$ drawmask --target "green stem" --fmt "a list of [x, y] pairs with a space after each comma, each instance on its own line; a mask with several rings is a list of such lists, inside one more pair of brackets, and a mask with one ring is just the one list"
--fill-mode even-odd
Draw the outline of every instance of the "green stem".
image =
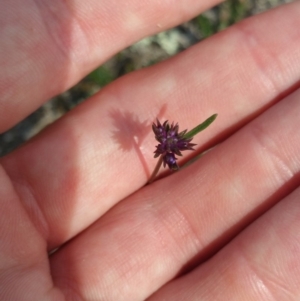
[[150, 178], [147, 183], [148, 184], [152, 183], [158, 172], [162, 164], [163, 160], [163, 156], [161, 155], [153, 172]]

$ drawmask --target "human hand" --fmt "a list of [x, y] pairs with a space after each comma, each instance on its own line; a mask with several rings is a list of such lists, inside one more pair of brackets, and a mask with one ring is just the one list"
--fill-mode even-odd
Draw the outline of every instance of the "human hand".
[[[298, 300], [300, 292], [299, 234], [300, 212], [299, 203], [300, 138], [298, 134], [300, 101], [299, 81], [300, 67], [300, 3], [296, 2], [243, 22], [208, 39], [167, 61], [124, 77], [111, 84], [38, 135], [23, 147], [1, 159], [0, 186], [1, 215], [0, 222], [0, 299], [21, 301], [102, 300], [132, 301], [137, 300]], [[44, 101], [69, 87], [114, 53], [141, 38], [191, 18], [215, 3], [207, 1], [154, 1], [143, 3], [139, 0], [125, 1], [55, 2], [23, 1], [6, 4], [0, 13], [2, 50], [1, 107], [0, 130], [4, 131], [36, 108]], [[213, 113], [218, 113], [218, 118], [209, 128], [194, 139], [198, 154], [209, 147], [217, 146], [189, 167], [146, 186], [147, 180], [156, 163], [153, 154], [155, 144], [150, 124], [157, 117], [178, 121], [182, 129], [191, 128]], [[59, 249], [48, 257], [48, 251]]]

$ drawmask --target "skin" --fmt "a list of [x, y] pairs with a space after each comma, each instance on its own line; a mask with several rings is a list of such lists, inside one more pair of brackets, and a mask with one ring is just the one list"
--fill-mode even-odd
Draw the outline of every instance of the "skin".
[[[300, 300], [300, 190], [299, 119], [300, 103], [299, 79], [300, 75], [300, 5], [298, 1], [246, 20], [200, 43], [167, 61], [128, 75], [114, 82], [49, 127], [21, 148], [0, 159], [0, 300], [56, 301], [115, 300], [121, 301], [204, 300]], [[5, 131], [53, 96], [65, 90], [118, 51], [144, 37], [184, 22], [217, 3], [208, 0], [144, 1], [139, 0], [119, 1], [106, 0], [72, 1], [55, 1], [5, 0], [0, 11], [0, 66], [0, 131]], [[180, 130], [192, 128], [214, 113], [219, 113], [216, 121], [193, 140], [197, 145], [197, 152], [186, 152], [185, 160], [210, 147], [216, 146], [198, 161], [177, 173], [167, 173], [150, 185], [145, 184], [156, 164], [153, 154], [155, 142], [150, 124], [157, 118], [180, 122]]]

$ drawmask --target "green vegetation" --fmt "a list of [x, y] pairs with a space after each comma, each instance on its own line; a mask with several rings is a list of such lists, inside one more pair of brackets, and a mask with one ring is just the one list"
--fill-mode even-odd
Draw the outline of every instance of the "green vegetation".
[[199, 15], [196, 19], [197, 24], [199, 29], [202, 33], [204, 37], [205, 38], [206, 38], [214, 34], [215, 30], [213, 25], [209, 19], [209, 18], [204, 15]]
[[102, 87], [108, 84], [112, 81], [114, 80], [114, 78], [111, 72], [105, 66], [101, 66], [88, 75], [86, 79], [93, 82], [101, 87]]

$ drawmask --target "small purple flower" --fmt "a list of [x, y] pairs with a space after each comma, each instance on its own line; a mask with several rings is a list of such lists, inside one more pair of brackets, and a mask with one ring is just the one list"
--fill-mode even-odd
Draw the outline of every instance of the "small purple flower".
[[190, 143], [193, 138], [184, 138], [185, 133], [186, 135], [187, 130], [181, 131], [183, 132], [178, 133], [179, 128], [178, 124], [172, 123], [170, 126], [167, 120], [162, 125], [157, 119], [157, 124], [153, 123], [152, 127], [156, 140], [160, 143], [156, 147], [154, 158], [155, 158], [161, 155], [163, 160], [164, 168], [167, 164], [171, 170], [177, 170], [180, 168], [177, 164], [175, 154], [182, 157], [181, 151], [186, 150], [194, 150], [193, 147], [197, 144]]

